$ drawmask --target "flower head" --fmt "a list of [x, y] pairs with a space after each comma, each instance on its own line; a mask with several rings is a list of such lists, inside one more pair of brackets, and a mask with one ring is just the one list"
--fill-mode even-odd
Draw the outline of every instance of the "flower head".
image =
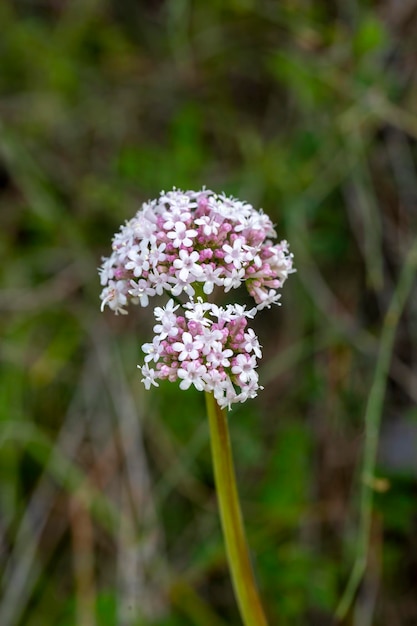
[[[192, 384], [196, 389], [213, 392], [220, 406], [224, 407], [256, 396], [259, 389], [256, 358], [261, 355], [259, 343], [254, 338], [254, 333], [247, 329], [247, 319], [252, 312], [246, 312], [244, 307], [229, 305], [226, 309], [213, 304], [197, 302], [198, 314], [195, 314], [195, 302], [189, 302], [184, 305], [186, 317], [176, 316], [172, 299], [164, 310], [170, 310], [170, 320], [178, 330], [177, 336], [169, 336], [161, 325], [161, 329], [151, 344], [147, 343], [142, 346], [145, 355], [145, 364], [142, 368], [142, 380], [147, 388], [156, 384], [157, 379], [179, 380], [181, 389], [188, 389]], [[163, 319], [166, 314], [157, 309], [154, 314], [157, 319]], [[150, 368], [151, 361], [155, 364], [155, 368]]]
[[114, 236], [111, 256], [104, 259], [100, 269], [102, 306], [108, 306], [117, 313], [126, 313], [125, 307], [129, 301], [146, 307], [153, 295], [161, 295], [166, 292], [175, 296], [183, 294], [190, 300], [195, 294], [195, 283], [200, 283], [205, 294], [210, 295], [216, 286], [228, 291], [245, 284], [259, 309], [278, 302], [280, 296], [278, 292], [292, 270], [292, 259], [286, 240], [274, 245], [275, 232], [269, 217], [249, 204], [224, 195], [219, 195], [207, 190], [185, 192], [174, 189], [168, 193], [162, 192], [159, 198], [143, 204], [134, 217], [122, 226], [119, 232]]

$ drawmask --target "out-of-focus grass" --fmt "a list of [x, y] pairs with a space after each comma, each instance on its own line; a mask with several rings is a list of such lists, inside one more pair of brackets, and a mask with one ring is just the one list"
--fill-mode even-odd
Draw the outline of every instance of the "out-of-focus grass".
[[[350, 573], [358, 539], [357, 525], [365, 410], [376, 364], [383, 321], [417, 224], [415, 36], [417, 3], [330, 3], [229, 1], [225, 2], [29, 2], [5, 0], [0, 6], [0, 247], [2, 261], [0, 300], [1, 353], [0, 372], [0, 625], [5, 626], [99, 626], [239, 624], [226, 566], [215, 501], [203, 398], [167, 384], [149, 394], [142, 389], [137, 372], [141, 343], [149, 338], [153, 324], [149, 310], [132, 310], [128, 318], [99, 313], [97, 266], [109, 250], [112, 233], [147, 199], [172, 186], [223, 190], [262, 206], [275, 220], [279, 236], [289, 238], [298, 272], [285, 284], [282, 308], [263, 312], [256, 324], [265, 352], [260, 371], [265, 389], [256, 400], [234, 409], [230, 421], [244, 512], [255, 565], [271, 624], [312, 626], [329, 624]], [[414, 291], [399, 322], [381, 415], [381, 453], [376, 481], [370, 483], [377, 491], [370, 526], [368, 568], [346, 623], [360, 626], [416, 623], [417, 607], [412, 582], [416, 574], [416, 465], [409, 443], [416, 434], [416, 311]]]

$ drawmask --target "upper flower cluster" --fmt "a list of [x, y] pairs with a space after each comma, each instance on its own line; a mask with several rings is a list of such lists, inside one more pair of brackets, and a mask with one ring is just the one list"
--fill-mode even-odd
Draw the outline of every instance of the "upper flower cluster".
[[[183, 192], [175, 189], [143, 205], [134, 218], [127, 222], [113, 238], [113, 252], [100, 267], [102, 309], [106, 305], [117, 313], [125, 313], [129, 301], [147, 306], [151, 297], [166, 292], [172, 297], [164, 308], [156, 307], [154, 311], [157, 322], [153, 341], [142, 346], [146, 362], [141, 368], [145, 387], [158, 386], [157, 379], [180, 380], [181, 389], [195, 388], [213, 393], [219, 405], [223, 407], [255, 397], [260, 389], [256, 369], [261, 347], [253, 330], [247, 327], [247, 318], [252, 318], [258, 310], [277, 302], [280, 297], [278, 290], [292, 271], [292, 259], [286, 240], [274, 245], [273, 239], [276, 235], [270, 218], [248, 204], [207, 190]], [[227, 292], [244, 283], [257, 306], [249, 311], [237, 304], [220, 307], [213, 303], [204, 301], [201, 295], [209, 296], [217, 285]], [[183, 315], [175, 313], [180, 307], [173, 302], [184, 293]]]
[[166, 292], [175, 296], [185, 293], [191, 299], [195, 293], [194, 283], [200, 283], [205, 294], [211, 294], [215, 286], [221, 286], [226, 292], [245, 283], [259, 310], [276, 302], [281, 298], [277, 291], [282, 285], [292, 270], [292, 259], [286, 240], [274, 245], [272, 238], [276, 236], [271, 220], [262, 212], [255, 210], [250, 204], [205, 190], [184, 192], [176, 189], [167, 193], [162, 192], [159, 198], [144, 204], [134, 217], [123, 226], [113, 239], [113, 252], [109, 258], [104, 259], [100, 272], [101, 283], [104, 288], [101, 294], [102, 308], [106, 305], [117, 313], [126, 313], [125, 306], [131, 301], [147, 307], [150, 297]]
[[157, 307], [154, 312], [157, 323], [154, 328], [156, 334], [152, 343], [147, 343], [142, 346], [145, 355], [145, 363], [141, 368], [144, 385], [149, 389], [152, 384], [158, 386], [157, 379], [180, 380], [180, 389], [188, 389], [192, 384], [197, 390], [213, 392], [218, 404], [223, 408], [235, 402], [242, 402], [257, 395], [258, 388], [257, 358], [261, 357], [261, 348], [253, 330], [247, 328], [247, 318], [252, 318], [257, 309], [246, 311], [244, 306], [232, 305], [223, 308], [198, 298], [197, 302], [188, 302], [184, 305], [185, 316], [176, 315], [177, 307], [171, 299], [165, 308]]

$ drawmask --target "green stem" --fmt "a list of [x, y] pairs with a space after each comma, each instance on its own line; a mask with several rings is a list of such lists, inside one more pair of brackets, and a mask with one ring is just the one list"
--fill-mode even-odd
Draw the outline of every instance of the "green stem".
[[210, 435], [216, 488], [227, 555], [234, 589], [241, 616], [245, 626], [268, 626], [258, 593], [250, 558], [241, 513], [234, 469], [232, 453], [228, 429], [226, 411], [220, 408], [212, 394], [206, 392], [205, 396], [210, 428]]
[[373, 483], [377, 458], [380, 424], [383, 407], [386, 386], [398, 323], [413, 285], [417, 268], [417, 240], [415, 240], [407, 256], [385, 318], [380, 339], [380, 348], [372, 385], [365, 413], [365, 435], [361, 491], [360, 498], [360, 517], [355, 559], [352, 571], [345, 590], [334, 615], [340, 620], [345, 617], [353, 601], [357, 590], [365, 572], [368, 558], [368, 547], [371, 528], [373, 500]]

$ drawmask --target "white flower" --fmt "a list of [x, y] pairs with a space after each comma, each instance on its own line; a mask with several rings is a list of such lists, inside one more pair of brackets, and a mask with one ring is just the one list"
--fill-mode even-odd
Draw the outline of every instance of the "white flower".
[[155, 296], [155, 289], [150, 286], [145, 279], [140, 279], [137, 284], [132, 279], [130, 282], [131, 289], [129, 290], [129, 294], [133, 297], [138, 298], [140, 303], [142, 307], [148, 306], [149, 302], [149, 296]]
[[216, 369], [212, 369], [206, 372], [203, 377], [207, 385], [207, 391], [213, 391], [217, 386], [222, 384], [226, 379], [227, 375], [224, 371], [220, 371]]
[[235, 319], [239, 317], [245, 317], [251, 319], [254, 317], [258, 309], [255, 307], [247, 311], [246, 309], [246, 305], [232, 304], [228, 304], [225, 309], [222, 309], [222, 318], [228, 321]]
[[212, 329], [205, 329], [203, 336], [203, 354], [208, 355], [212, 350], [217, 349], [220, 342], [220, 347], [223, 339], [223, 333], [218, 329], [210, 330]]
[[199, 358], [199, 352], [204, 344], [200, 337], [194, 337], [188, 332], [183, 332], [182, 336], [180, 341], [175, 342], [172, 346], [173, 350], [179, 353], [178, 360], [182, 361], [186, 359], [190, 359], [193, 360]]
[[191, 299], [195, 293], [195, 289], [186, 281], [181, 280], [179, 277], [171, 277], [170, 281], [173, 285], [171, 288], [171, 292], [173, 296], [179, 296], [184, 291]]
[[253, 351], [256, 357], [261, 358], [262, 356], [261, 347], [258, 339], [255, 333], [254, 333], [253, 329], [249, 328], [247, 332], [244, 333], [245, 345], [245, 349], [248, 353]]
[[243, 245], [245, 240], [241, 238], [236, 238], [233, 243], [233, 247], [226, 243], [222, 247], [223, 251], [226, 253], [224, 258], [225, 262], [229, 264], [233, 264], [238, 271], [247, 260], [247, 255], [243, 248]]
[[155, 307], [154, 312], [155, 319], [160, 322], [166, 314], [173, 314], [179, 308], [179, 304], [175, 304], [174, 300], [170, 299], [165, 306], [166, 307]]
[[185, 249], [181, 249], [179, 252], [179, 258], [175, 260], [173, 264], [176, 269], [179, 270], [178, 275], [181, 281], [185, 281], [189, 280], [190, 273], [194, 279], [200, 277], [203, 271], [200, 265], [196, 264], [199, 260], [199, 254], [196, 250], [190, 253]]
[[204, 265], [204, 272], [202, 277], [200, 277], [200, 281], [204, 281], [203, 292], [208, 295], [212, 293], [215, 285], [219, 286], [224, 283], [224, 278], [221, 277], [221, 274], [224, 274], [224, 268], [220, 267], [214, 269], [211, 264]]
[[267, 292], [261, 289], [257, 289], [256, 291], [258, 294], [260, 301], [256, 308], [259, 310], [266, 308], [270, 308], [272, 304], [281, 304], [278, 302], [281, 297], [281, 294], [277, 294], [277, 291], [272, 289]]
[[202, 391], [204, 390], [205, 385], [203, 377], [206, 373], [207, 370], [205, 366], [195, 361], [184, 363], [183, 367], [179, 368], [178, 373], [178, 377], [182, 379], [180, 384], [180, 388], [184, 390], [188, 389], [192, 383], [195, 386], [197, 390]]
[[232, 367], [232, 373], [236, 375], [241, 382], [245, 383], [252, 378], [253, 374], [257, 376], [253, 369], [256, 367], [256, 360], [254, 356], [250, 356], [245, 354], [238, 354], [234, 360], [234, 364]]
[[109, 286], [102, 290], [101, 295], [102, 303], [101, 307], [101, 311], [103, 311], [105, 304], [117, 314], [127, 314], [127, 311], [123, 308], [127, 303], [127, 297], [124, 291], [126, 287], [124, 281], [116, 281], [110, 280], [108, 285]]
[[217, 236], [219, 228], [219, 223], [215, 220], [214, 216], [205, 215], [195, 220], [195, 224], [202, 227], [202, 231], [204, 235], [208, 237], [208, 236], [212, 235]]
[[160, 296], [162, 295], [164, 291], [170, 291], [172, 286], [172, 278], [165, 272], [159, 272], [158, 270], [154, 269], [152, 273], [148, 277], [150, 284], [155, 291], [156, 294]]
[[160, 342], [161, 342], [161, 337], [155, 336], [152, 343], [146, 343], [142, 345], [142, 350], [146, 355], [144, 359], [146, 364], [153, 360], [156, 363], [159, 359], [163, 351], [163, 347]]
[[233, 268], [229, 275], [225, 277], [223, 282], [225, 289], [226, 293], [232, 289], [238, 288], [244, 279], [245, 277], [245, 272], [244, 268], [239, 269]]
[[197, 236], [197, 231], [193, 229], [187, 229], [185, 223], [181, 221], [177, 221], [174, 225], [174, 229], [167, 233], [168, 238], [172, 239], [173, 246], [179, 248], [182, 244], [186, 247], [191, 247], [193, 242], [191, 238]]
[[158, 307], [155, 308], [154, 313], [156, 320], [160, 322], [160, 324], [155, 325], [153, 329], [159, 336], [161, 340], [165, 339], [167, 337], [174, 337], [178, 335], [179, 330], [176, 324], [176, 318], [175, 312], [179, 307], [179, 305], [174, 305], [174, 301], [171, 299], [164, 308]]
[[140, 368], [143, 375], [143, 377], [140, 381], [144, 383], [146, 389], [149, 390], [152, 384], [153, 385], [157, 387], [160, 385], [156, 382], [155, 377], [155, 370], [151, 368], [149, 368], [148, 364], [146, 364], [141, 367], [142, 366], [138, 366], [139, 370]]
[[198, 322], [204, 326], [208, 326], [212, 323], [210, 319], [206, 317], [206, 313], [213, 308], [211, 304], [203, 301], [201, 297], [197, 297], [197, 301], [192, 301], [184, 305], [185, 310], [185, 315], [187, 319], [192, 320]]
[[[190, 218], [190, 211], [196, 207], [196, 202], [190, 198], [188, 194], [175, 189], [167, 193], [162, 192], [159, 202], [163, 206], [169, 205], [169, 211], [163, 210], [162, 215], [166, 221], [171, 219], [186, 221]], [[173, 227], [170, 225], [169, 229]]]
[[214, 387], [213, 392], [216, 400], [221, 408], [231, 408], [231, 404], [236, 401], [237, 395], [232, 383], [229, 379], [225, 379], [224, 381]]
[[127, 270], [133, 270], [133, 275], [136, 277], [140, 277], [143, 271], [148, 271], [150, 266], [149, 261], [149, 257], [148, 253], [143, 250], [143, 245], [133, 245], [127, 255], [130, 260], [124, 265]]
[[221, 342], [217, 342], [212, 345], [212, 349], [207, 355], [207, 360], [213, 368], [224, 367], [230, 367], [230, 362], [229, 358], [233, 356], [233, 351], [230, 349], [223, 349]]
[[99, 267], [100, 282], [102, 286], [106, 285], [108, 282], [114, 278], [114, 273], [113, 260], [110, 256], [110, 258], [103, 258], [103, 263], [100, 269]]
[[166, 248], [166, 243], [163, 242], [159, 245], [151, 248], [148, 255], [148, 259], [150, 264], [154, 269], [160, 264], [164, 262], [166, 258], [166, 254], [163, 252]]
[[254, 371], [252, 377], [246, 383], [241, 392], [235, 399], [236, 402], [245, 402], [247, 399], [256, 397], [259, 390], [263, 390], [264, 387], [258, 385], [258, 375]]
[[142, 214], [140, 214], [139, 219], [132, 220], [130, 224], [135, 238], [148, 241], [154, 243], [156, 240], [155, 232], [157, 228], [155, 223], [152, 219], [153, 215], [153, 208], [149, 206], [144, 205], [144, 209]]

